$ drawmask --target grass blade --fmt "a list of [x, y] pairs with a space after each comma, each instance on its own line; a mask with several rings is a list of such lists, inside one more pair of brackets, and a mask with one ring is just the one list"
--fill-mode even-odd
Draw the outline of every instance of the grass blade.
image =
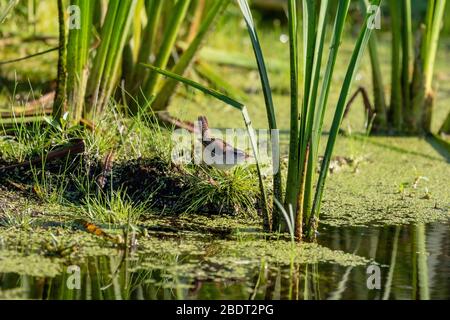
[[285, 206], [288, 208], [291, 204], [294, 212], [297, 211], [295, 207], [297, 203], [296, 199], [298, 188], [299, 164], [299, 142], [295, 140], [299, 133], [299, 109], [298, 105], [299, 93], [299, 80], [298, 51], [298, 24], [297, 5], [295, 0], [289, 0], [288, 5], [289, 20], [290, 54], [290, 71], [291, 103], [290, 135], [289, 158], [287, 181], [287, 186], [285, 198]]
[[[191, 2], [191, 0], [183, 0], [181, 1], [177, 1], [173, 10], [173, 14], [169, 22], [165, 31], [163, 40], [158, 54], [154, 64], [157, 67], [162, 68], [166, 68], [168, 62], [173, 48], [177, 38], [178, 33], [188, 9]], [[144, 85], [143, 92], [145, 96], [149, 97], [154, 95], [156, 91], [156, 87], [159, 79], [158, 73], [152, 72]], [[141, 97], [141, 100], [146, 98], [145, 97]]]
[[388, 1], [389, 7], [390, 7], [392, 26], [392, 60], [391, 86], [390, 115], [392, 119], [392, 125], [397, 131], [401, 131], [403, 120], [402, 116], [403, 112], [403, 107], [402, 103], [403, 99], [402, 90], [402, 73], [401, 40], [402, 36], [400, 14], [401, 10], [400, 1]]
[[[273, 101], [272, 92], [265, 61], [253, 18], [247, 0], [238, 0], [238, 3], [245, 20], [252, 44], [258, 67], [265, 101], [266, 111], [271, 132], [275, 132], [278, 128], [275, 113], [275, 109]], [[279, 229], [281, 220], [279, 210], [276, 210], [277, 206], [275, 205], [275, 201], [283, 202], [283, 196], [281, 170], [275, 168], [276, 163], [280, 164], [281, 162], [279, 149], [277, 150], [279, 143], [277, 138], [277, 145], [272, 148], [272, 160], [274, 172], [273, 171], [274, 179], [273, 177], [274, 188], [274, 203], [273, 224], [272, 228], [275, 230]]]
[[[308, 224], [309, 237], [313, 237], [317, 226], [320, 212], [320, 208], [324, 190], [325, 183], [328, 173], [332, 155], [341, 124], [349, 92], [356, 72], [368, 43], [373, 30], [373, 28], [368, 23], [377, 12], [367, 13], [363, 28], [360, 34], [354, 50], [352, 56], [345, 78], [336, 109], [322, 165], [319, 177], [310, 220]], [[371, 4], [376, 6], [380, 6], [381, 0], [374, 0]]]
[[53, 116], [58, 122], [61, 118], [66, 105], [67, 70], [67, 58], [66, 35], [65, 16], [64, 12], [65, 12], [63, 0], [58, 0], [57, 5], [58, 5], [59, 41], [59, 54], [58, 65], [57, 86], [53, 109]]
[[[371, 37], [369, 41], [369, 49], [371, 62], [372, 72], [374, 99], [374, 105], [376, 116], [374, 120], [374, 128], [378, 130], [387, 130], [387, 108], [384, 90], [384, 83], [381, 68], [381, 64], [379, 58], [378, 41], [376, 33], [374, 32]], [[367, 12], [369, 8], [369, 0], [360, 0], [361, 5], [363, 12]]]
[[9, 1], [5, 9], [4, 8], [0, 14], [0, 24], [4, 22], [8, 16], [13, 10], [15, 7], [19, 2], [19, 0], [9, 0]]
[[[197, 34], [172, 70], [173, 73], [182, 75], [184, 74], [192, 62], [196, 54], [201, 46], [217, 15], [228, 6], [229, 2], [228, 0], [216, 0], [203, 21]], [[176, 88], [177, 82], [173, 80], [165, 82], [162, 88], [158, 93], [152, 106], [153, 111], [160, 111], [165, 109]]]

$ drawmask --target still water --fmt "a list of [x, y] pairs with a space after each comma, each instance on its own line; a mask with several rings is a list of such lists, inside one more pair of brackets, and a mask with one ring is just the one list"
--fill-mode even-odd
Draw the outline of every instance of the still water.
[[[374, 262], [366, 266], [347, 267], [326, 263], [293, 265], [289, 266], [268, 265], [263, 258], [260, 268], [250, 268], [240, 280], [200, 280], [190, 277], [184, 277], [182, 267], [177, 278], [166, 278], [162, 268], [156, 270], [136, 268], [139, 260], [146, 257], [136, 255], [125, 258], [120, 256], [88, 258], [85, 265], [81, 266], [80, 290], [72, 290], [67, 285], [70, 275], [63, 274], [54, 278], [37, 278], [15, 274], [0, 274], [0, 292], [7, 292], [16, 294], [18, 298], [33, 299], [109, 299], [249, 299], [378, 299], [450, 299], [450, 231], [449, 224], [436, 224], [397, 227], [375, 228], [345, 228], [323, 227], [318, 240], [320, 245], [364, 257]], [[189, 263], [196, 263], [195, 257], [189, 257]]]

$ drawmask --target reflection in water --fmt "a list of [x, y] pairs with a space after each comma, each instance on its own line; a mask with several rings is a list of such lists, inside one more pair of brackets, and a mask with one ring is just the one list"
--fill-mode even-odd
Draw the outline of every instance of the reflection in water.
[[450, 299], [450, 232], [448, 223], [399, 227], [373, 228], [338, 228], [324, 227], [319, 238], [319, 243], [332, 249], [356, 254], [368, 258], [380, 267], [381, 290], [369, 290], [367, 284], [367, 267], [346, 267], [324, 263], [310, 265], [294, 264], [290, 266], [270, 265], [262, 257], [259, 269], [248, 268], [246, 278], [233, 281], [216, 279], [201, 281], [192, 276], [183, 273], [183, 264], [188, 263], [202, 263], [201, 257], [196, 256], [190, 257], [172, 256], [170, 263], [180, 267], [180, 272], [174, 277], [165, 273], [164, 268], [146, 269], [139, 266], [146, 256], [126, 252], [114, 257], [90, 257], [81, 268], [81, 283], [80, 290], [72, 290], [67, 287], [71, 274], [64, 273], [54, 278], [37, 278], [12, 274], [0, 274], [0, 294], [8, 293], [14, 297], [37, 299], [85, 299], [89, 300], [152, 299], [247, 299], [255, 300], [272, 299]]

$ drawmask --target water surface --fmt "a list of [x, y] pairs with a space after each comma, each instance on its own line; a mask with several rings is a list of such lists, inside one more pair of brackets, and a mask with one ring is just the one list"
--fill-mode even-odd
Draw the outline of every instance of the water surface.
[[[175, 277], [165, 272], [161, 266], [154, 269], [145, 267], [146, 254], [136, 254], [119, 252], [115, 257], [97, 257], [87, 258], [85, 264], [80, 267], [80, 290], [72, 289], [67, 284], [74, 283], [70, 274], [64, 273], [54, 278], [39, 278], [10, 273], [0, 275], [0, 293], [7, 298], [46, 299], [202, 299], [383, 299], [450, 299], [450, 230], [448, 224], [436, 223], [437, 224], [378, 228], [348, 228], [322, 227], [318, 241], [320, 245], [365, 257], [373, 262], [366, 266], [348, 267], [328, 263], [289, 265], [267, 264], [262, 256], [260, 267], [246, 266], [245, 252], [242, 252], [242, 266], [244, 273], [231, 280], [223, 280], [216, 276], [217, 271], [207, 280], [204, 276], [197, 278], [192, 274], [192, 268], [182, 267], [205, 263], [202, 257], [196, 254], [169, 257], [171, 266], [175, 263], [179, 269]], [[379, 266], [379, 289], [368, 271], [370, 265]], [[164, 258], [160, 263], [168, 263]]]

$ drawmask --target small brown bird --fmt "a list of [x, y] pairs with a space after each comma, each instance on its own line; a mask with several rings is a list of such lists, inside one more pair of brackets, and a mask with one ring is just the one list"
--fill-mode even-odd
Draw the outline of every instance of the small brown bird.
[[203, 152], [203, 160], [206, 164], [211, 166], [220, 170], [226, 171], [231, 169], [238, 165], [244, 164], [250, 157], [247, 153], [232, 146], [221, 139], [211, 137], [209, 131], [209, 126], [207, 118], [203, 116], [197, 118], [201, 125]]

